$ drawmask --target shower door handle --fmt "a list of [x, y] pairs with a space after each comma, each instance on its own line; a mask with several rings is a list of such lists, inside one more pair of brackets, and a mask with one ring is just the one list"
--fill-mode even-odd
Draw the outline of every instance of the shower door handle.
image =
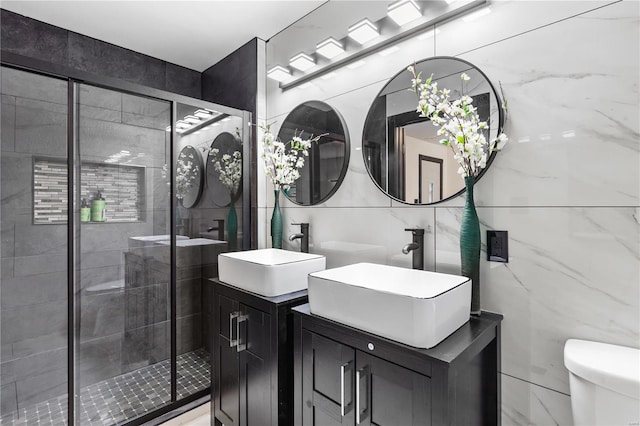
[[234, 324], [234, 320], [236, 320], [236, 324], [239, 316], [240, 316], [240, 312], [236, 311], [237, 312], [231, 312], [229, 315], [229, 344], [231, 348], [236, 347], [238, 344], [238, 336], [236, 333], [236, 339], [233, 338], [234, 334], [234, 330], [238, 331], [238, 327], [234, 327], [233, 322]]
[[236, 345], [237, 352], [241, 352], [247, 349], [247, 337], [246, 339], [247, 331], [247, 327], [245, 324], [244, 331], [244, 338], [242, 338], [241, 328], [241, 324], [248, 320], [248, 315], [239, 312], [236, 321], [237, 338]]

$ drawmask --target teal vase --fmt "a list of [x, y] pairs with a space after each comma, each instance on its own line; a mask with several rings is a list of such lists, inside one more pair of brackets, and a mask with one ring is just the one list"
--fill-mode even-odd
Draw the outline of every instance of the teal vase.
[[462, 216], [460, 231], [461, 271], [461, 275], [470, 278], [472, 282], [471, 311], [471, 315], [479, 315], [481, 310], [480, 303], [480, 251], [481, 243], [479, 222], [474, 202], [473, 191], [475, 178], [471, 176], [464, 178], [466, 190], [466, 200]]
[[[238, 230], [237, 215], [234, 203], [232, 201], [229, 208], [227, 219], [227, 237], [229, 249], [231, 251], [237, 250], [237, 236]], [[230, 198], [233, 200], [233, 196]]]
[[279, 196], [280, 192], [277, 188], [274, 192], [275, 198], [275, 202], [272, 216], [271, 221], [271, 227], [272, 247], [280, 249], [282, 248], [282, 239], [283, 227], [282, 216], [279, 205]]

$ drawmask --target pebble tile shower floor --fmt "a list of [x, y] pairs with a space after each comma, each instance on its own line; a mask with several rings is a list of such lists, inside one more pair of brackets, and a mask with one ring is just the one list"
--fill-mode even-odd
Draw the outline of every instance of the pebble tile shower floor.
[[[166, 404], [170, 399], [170, 361], [166, 360], [161, 362], [82, 388], [80, 406], [81, 415], [80, 425], [116, 425], [144, 414]], [[67, 396], [64, 395], [12, 413], [0, 418], [0, 425], [5, 426], [29, 425], [48, 426], [67, 425]], [[201, 349], [177, 357], [178, 372], [177, 390], [179, 399], [209, 387], [210, 383], [210, 366], [208, 353]]]

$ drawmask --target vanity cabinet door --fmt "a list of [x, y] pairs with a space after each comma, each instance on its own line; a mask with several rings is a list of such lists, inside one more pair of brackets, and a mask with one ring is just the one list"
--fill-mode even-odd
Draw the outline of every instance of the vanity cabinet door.
[[214, 394], [215, 417], [227, 426], [239, 426], [239, 400], [238, 395], [240, 391], [240, 376], [238, 359], [236, 322], [238, 318], [239, 302], [217, 293], [215, 302], [217, 316], [214, 348], [216, 352], [213, 378]]
[[241, 304], [238, 328], [238, 347], [240, 382], [240, 399], [241, 425], [246, 426], [261, 426], [278, 423], [274, 418], [278, 414], [272, 412], [273, 407], [271, 385], [271, 347], [271, 315], [248, 306]]
[[354, 412], [357, 424], [364, 426], [374, 425], [379, 426], [422, 426], [431, 425], [431, 409], [430, 378], [415, 372], [357, 350], [356, 356], [355, 385], [356, 391]]
[[303, 329], [302, 334], [302, 417], [303, 425], [329, 426], [340, 425], [355, 425], [354, 408], [354, 394], [355, 352], [352, 348]]

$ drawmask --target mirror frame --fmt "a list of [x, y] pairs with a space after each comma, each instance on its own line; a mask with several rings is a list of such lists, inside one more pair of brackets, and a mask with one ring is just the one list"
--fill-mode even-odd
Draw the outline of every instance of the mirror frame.
[[[459, 191], [443, 199], [430, 203], [411, 203], [395, 197], [382, 188], [373, 176], [366, 158], [366, 153], [363, 144], [367, 126], [371, 118], [372, 108], [376, 99], [378, 99], [392, 81], [401, 75], [406, 73], [408, 82], [412, 81], [407, 68], [410, 65], [414, 65], [433, 60], [440, 60], [444, 59], [457, 61], [463, 63], [477, 71], [485, 80], [488, 84], [491, 91], [495, 96], [498, 107], [498, 123], [496, 136], [500, 134], [503, 130], [505, 118], [505, 112], [502, 106], [502, 99], [497, 91], [491, 81], [483, 71], [469, 61], [451, 56], [434, 56], [420, 60], [408, 65], [389, 79], [385, 85], [380, 90], [370, 105], [364, 124], [361, 141], [363, 160], [368, 174], [371, 180], [381, 192], [393, 200], [411, 206], [431, 206], [451, 200], [463, 194], [466, 191], [464, 183]], [[489, 157], [485, 166], [477, 176], [475, 182], [477, 183], [483, 176], [489, 168], [494, 160], [497, 153], [495, 150]], [[385, 141], [388, 137], [388, 131], [385, 135]], [[416, 111], [416, 119], [419, 115]]]
[[316, 206], [325, 202], [334, 195], [342, 184], [347, 173], [349, 166], [351, 147], [349, 131], [343, 116], [338, 110], [324, 101], [314, 100], [307, 100], [295, 106], [286, 116], [278, 130], [278, 137], [279, 139], [281, 130], [287, 120], [294, 111], [305, 104], [314, 103], [319, 103], [331, 109], [337, 116], [343, 130], [345, 142], [345, 153], [343, 159], [343, 164], [337, 179], [336, 183], [327, 194], [315, 203], [307, 204], [302, 204], [297, 202], [288, 196], [287, 192], [283, 191], [286, 198], [291, 202], [297, 206], [307, 207]]
[[[233, 199], [230, 198], [229, 202], [225, 204], [218, 203], [215, 198], [213, 192], [211, 192], [211, 199], [214, 205], [221, 208], [228, 207], [233, 203], [235, 203], [241, 196], [243, 189], [242, 180], [244, 177], [242, 175], [240, 184], [236, 193]], [[227, 131], [223, 131], [214, 137], [209, 145], [210, 149], [214, 149], [214, 144], [220, 137], [228, 135], [237, 143], [239, 149], [236, 151], [240, 151], [243, 155], [243, 150], [242, 141], [232, 133]], [[210, 150], [209, 151], [206, 158], [205, 175], [205, 186], [209, 188], [213, 188], [213, 184], [209, 182], [210, 170], [216, 171], [213, 168], [212, 158], [213, 156]], [[224, 187], [217, 175], [215, 178], [218, 183]], [[242, 160], [244, 163], [244, 156]]]
[[[177, 162], [179, 158], [179, 155], [189, 148], [195, 152], [195, 156], [194, 161], [199, 168], [199, 179], [197, 179], [197, 183], [198, 187], [193, 203], [186, 205], [183, 196], [181, 204], [183, 208], [191, 208], [195, 207], [198, 203], [201, 197], [203, 191], [204, 181], [204, 177], [205, 171], [202, 157], [196, 148], [191, 145], [186, 145], [178, 152], [178, 157], [174, 166], [174, 174], [177, 167]], [[194, 188], [190, 189], [193, 190]]]

